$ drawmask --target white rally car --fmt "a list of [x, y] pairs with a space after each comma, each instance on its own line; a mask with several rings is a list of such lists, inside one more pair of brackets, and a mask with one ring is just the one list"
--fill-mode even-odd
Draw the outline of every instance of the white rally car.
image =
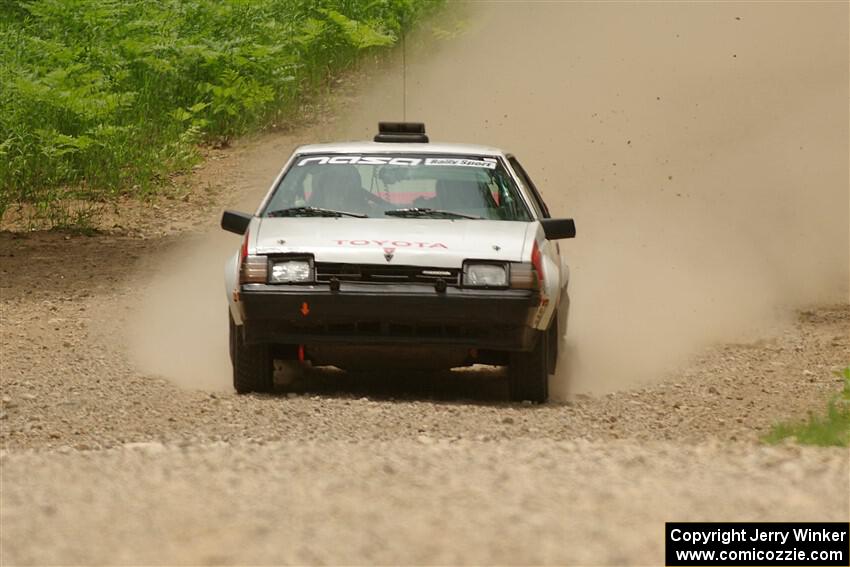
[[230, 345], [234, 387], [238, 393], [272, 390], [274, 359], [351, 369], [402, 367], [422, 369], [451, 368], [474, 364], [507, 365], [511, 399], [546, 402], [549, 375], [554, 373], [567, 324], [569, 271], [557, 240], [576, 236], [573, 219], [553, 219], [530, 178], [514, 156], [487, 146], [430, 143], [421, 123], [381, 123], [373, 142], [313, 144], [296, 148], [254, 215], [225, 211], [220, 226], [244, 237], [241, 247], [226, 265], [226, 286], [230, 317]]

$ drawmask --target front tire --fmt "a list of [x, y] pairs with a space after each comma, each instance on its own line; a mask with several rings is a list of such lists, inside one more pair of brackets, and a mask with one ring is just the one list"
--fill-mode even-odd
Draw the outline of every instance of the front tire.
[[245, 343], [243, 334], [240, 329], [230, 317], [230, 348], [233, 371], [233, 385], [238, 395], [253, 392], [270, 392], [273, 388], [273, 357], [268, 344], [249, 344]]
[[544, 332], [538, 332], [536, 343], [532, 351], [511, 353], [508, 371], [509, 393], [511, 401], [530, 401], [534, 403], [545, 403], [548, 399], [549, 368], [548, 339], [549, 331]]

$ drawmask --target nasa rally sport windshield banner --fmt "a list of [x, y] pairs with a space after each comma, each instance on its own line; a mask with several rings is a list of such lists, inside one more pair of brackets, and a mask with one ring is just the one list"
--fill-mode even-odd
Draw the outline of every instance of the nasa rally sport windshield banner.
[[314, 164], [323, 165], [327, 164], [334, 165], [384, 165], [407, 166], [433, 166], [456, 167], [472, 167], [490, 169], [496, 169], [498, 161], [494, 158], [460, 157], [414, 157], [386, 155], [327, 155], [303, 157], [296, 162], [297, 167]]
[[681, 566], [850, 566], [850, 522], [749, 522], [727, 523], [683, 523], [667, 522], [665, 532], [665, 562], [668, 567]]

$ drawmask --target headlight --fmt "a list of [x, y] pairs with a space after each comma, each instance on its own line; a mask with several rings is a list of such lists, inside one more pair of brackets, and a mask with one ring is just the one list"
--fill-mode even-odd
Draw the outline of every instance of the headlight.
[[508, 287], [508, 277], [505, 265], [500, 264], [482, 263], [469, 263], [464, 265], [463, 276], [463, 285], [473, 287]]
[[269, 283], [300, 283], [313, 281], [313, 270], [312, 261], [308, 258], [298, 258], [296, 259], [281, 259], [272, 261], [271, 270], [269, 278]]

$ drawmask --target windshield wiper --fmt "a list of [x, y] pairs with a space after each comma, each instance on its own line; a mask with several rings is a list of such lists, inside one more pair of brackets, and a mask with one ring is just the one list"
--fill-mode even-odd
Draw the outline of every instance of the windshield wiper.
[[340, 217], [344, 216], [360, 218], [367, 218], [368, 215], [351, 212], [308, 206], [299, 206], [271, 211], [266, 214], [270, 217], [296, 217], [301, 216]]
[[385, 215], [411, 218], [418, 217], [431, 217], [453, 219], [451, 218], [466, 219], [481, 219], [484, 217], [468, 215], [451, 211], [428, 208], [422, 208], [415, 207], [390, 210], [384, 212]]

